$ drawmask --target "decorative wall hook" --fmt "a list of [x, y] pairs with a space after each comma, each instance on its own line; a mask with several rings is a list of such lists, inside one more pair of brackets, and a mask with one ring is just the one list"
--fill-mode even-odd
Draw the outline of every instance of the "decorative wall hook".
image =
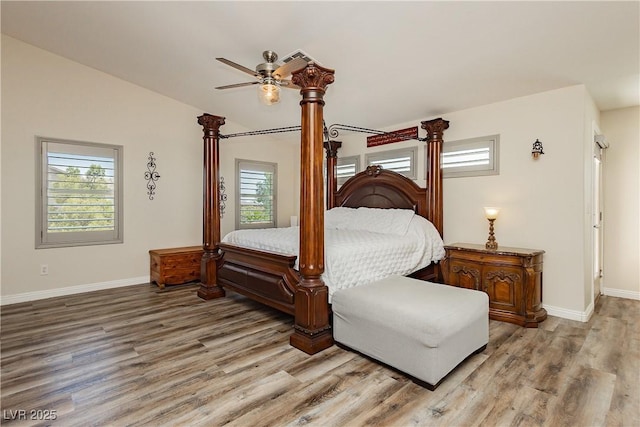
[[541, 154], [544, 154], [543, 149], [542, 143], [537, 139], [536, 140], [533, 144], [532, 150], [531, 154], [534, 159], [538, 159]]
[[160, 178], [159, 174], [156, 170], [156, 165], [155, 161], [154, 152], [150, 152], [149, 155], [147, 165], [148, 171], [145, 172], [144, 176], [147, 181], [147, 185], [149, 200], [153, 200], [154, 198], [156, 186], [155, 182]]

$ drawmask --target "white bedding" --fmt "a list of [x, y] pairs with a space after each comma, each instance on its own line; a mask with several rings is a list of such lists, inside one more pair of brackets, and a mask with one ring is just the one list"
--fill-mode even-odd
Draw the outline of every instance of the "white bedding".
[[[329, 301], [336, 290], [370, 283], [394, 274], [407, 275], [443, 258], [445, 252], [442, 240], [432, 223], [408, 210], [359, 208], [355, 214], [356, 209], [336, 208], [344, 211], [327, 211], [325, 221], [325, 271], [322, 277], [329, 290]], [[289, 255], [299, 255], [299, 227], [237, 230], [226, 235], [222, 242]], [[381, 215], [376, 215], [379, 211], [386, 211]]]

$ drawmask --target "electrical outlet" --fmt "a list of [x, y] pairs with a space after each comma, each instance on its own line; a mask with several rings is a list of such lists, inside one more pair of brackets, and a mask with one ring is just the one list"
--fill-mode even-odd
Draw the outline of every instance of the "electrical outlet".
[[48, 275], [48, 265], [46, 264], [44, 264], [40, 266], [40, 275]]

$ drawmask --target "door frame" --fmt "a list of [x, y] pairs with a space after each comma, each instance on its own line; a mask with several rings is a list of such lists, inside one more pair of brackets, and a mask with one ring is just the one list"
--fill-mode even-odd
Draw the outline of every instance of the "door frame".
[[595, 123], [593, 128], [592, 157], [592, 171], [591, 184], [592, 210], [591, 221], [592, 237], [591, 254], [592, 260], [591, 267], [591, 301], [594, 308], [599, 298], [603, 293], [605, 279], [604, 266], [604, 248], [605, 238], [604, 215], [604, 190], [605, 168], [605, 151], [608, 146], [603, 135], [601, 135]]

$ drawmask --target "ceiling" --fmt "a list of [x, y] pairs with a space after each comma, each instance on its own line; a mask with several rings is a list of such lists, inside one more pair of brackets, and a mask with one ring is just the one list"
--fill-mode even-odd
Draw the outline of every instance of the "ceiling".
[[284, 88], [281, 103], [267, 108], [257, 101], [256, 86], [218, 91], [216, 86], [249, 81], [253, 78], [214, 59], [221, 56], [252, 69], [262, 61], [263, 50], [274, 50], [282, 57], [300, 48], [324, 66], [335, 70], [335, 82], [326, 89], [324, 114], [327, 122], [379, 128], [572, 85], [585, 84], [601, 110], [640, 105], [640, 2], [416, 2], [316, 2], [128, 1], [19, 2], [1, 1], [1, 28], [3, 33], [172, 98], [253, 130], [300, 124], [299, 92]]

